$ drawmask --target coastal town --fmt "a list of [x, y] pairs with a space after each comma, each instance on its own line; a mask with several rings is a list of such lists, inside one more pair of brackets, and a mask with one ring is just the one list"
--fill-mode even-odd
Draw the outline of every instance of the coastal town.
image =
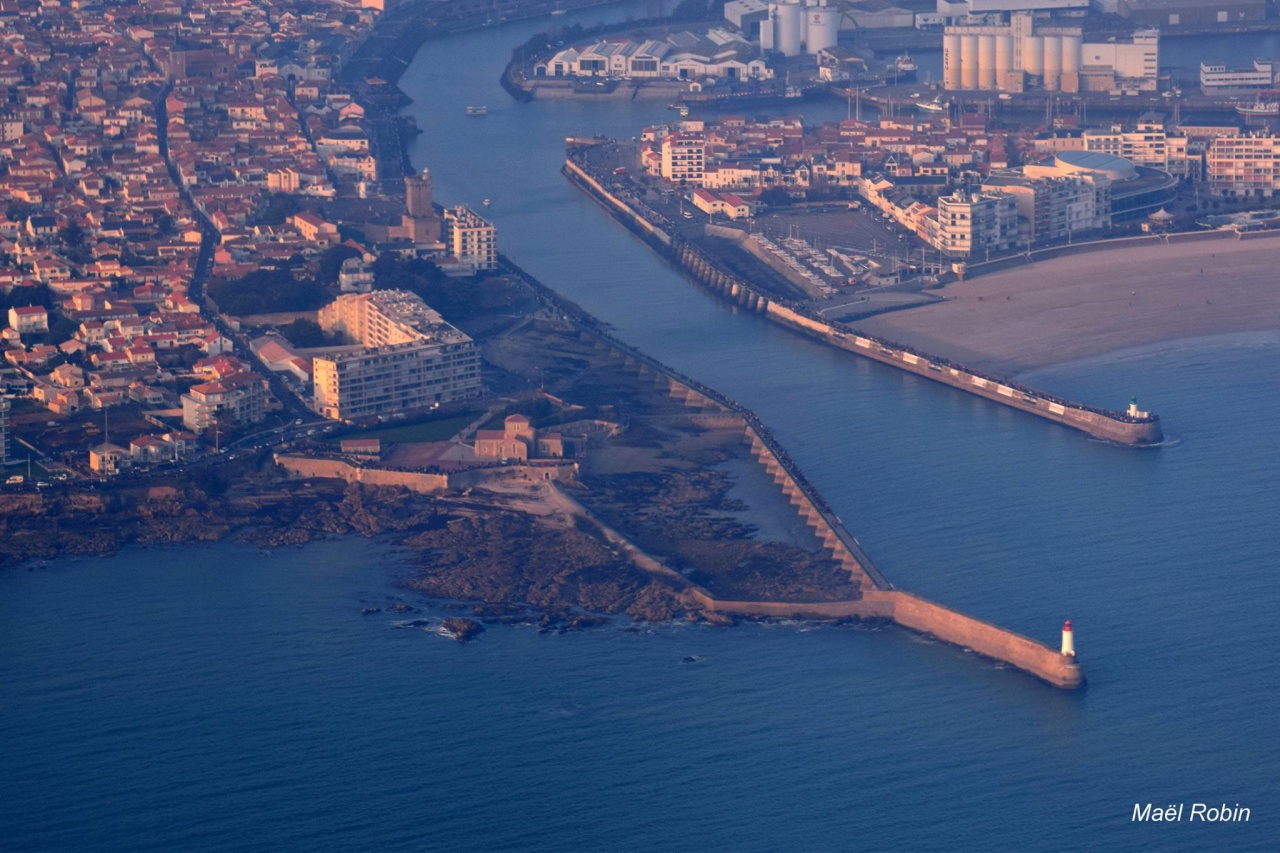
[[[644, 432], [583, 378], [618, 357], [652, 375], [697, 414], [694, 429], [742, 428], [854, 585], [844, 604], [849, 615], [892, 615], [874, 596], [892, 589], [760, 422], [736, 403], [615, 339], [605, 327], [500, 255], [496, 227], [474, 208], [437, 204], [431, 169], [410, 167], [405, 146], [417, 130], [385, 77], [386, 11], [365, 0], [291, 6], [244, 4], [242, 20], [201, 4], [139, 5], [128, 13], [15, 7], [3, 125], [3, 303], [8, 315], [0, 424], [9, 492], [74, 496], [75, 480], [168, 490], [186, 474], [201, 481], [199, 503], [230, 487], [219, 467], [244, 477], [239, 501], [286, 477], [288, 502], [316, 478], [344, 481], [352, 488], [403, 489], [445, 502], [483, 490], [490, 508], [559, 514], [566, 483], [580, 489]], [[947, 305], [948, 289], [1028, 261], [1134, 240], [1179, 241], [1205, 227], [1227, 237], [1265, 233], [1270, 169], [1239, 158], [1264, 156], [1275, 136], [1240, 122], [1185, 120], [1154, 108], [1098, 126], [1065, 111], [1046, 123], [1011, 122], [973, 101], [897, 115], [881, 103], [874, 117], [838, 120], [806, 123], [787, 90], [760, 112], [690, 116], [637, 129], [635, 138], [571, 137], [565, 173], [703, 285], [781, 325], [847, 351], [1121, 445], [1160, 444], [1161, 421], [1135, 402], [1116, 410], [1062, 398], [852, 325], [909, 307]], [[809, 67], [828, 88], [852, 84], [867, 60], [841, 52], [820, 4], [798, 50], [779, 9], [738, 2], [702, 36], [686, 38], [673, 20], [665, 47], [612, 38], [526, 57], [538, 78], [594, 78], [608, 86], [660, 82], [706, 93], [720, 76], [755, 85]], [[965, 49], [968, 26], [1013, 27], [991, 38], [1058, 39], [1056, 50], [1085, 50], [1053, 15], [952, 9], [942, 28], [944, 50]], [[1040, 65], [947, 79], [947, 90], [1007, 88], [1021, 95], [1106, 88]], [[730, 605], [677, 579], [685, 604], [705, 613]], [[597, 355], [569, 357], [565, 337], [592, 341]], [[713, 46], [695, 72], [673, 58]], [[634, 558], [669, 580], [670, 569], [640, 551]], [[602, 536], [626, 538], [596, 518]], [[913, 74], [900, 56], [893, 77]]]
[[[436, 204], [430, 170], [407, 168], [403, 147], [416, 129], [395, 113], [394, 83], [379, 76], [381, 0], [300, 4], [161, 2], [107, 8], [17, 3], [7, 10], [0, 70], [10, 96], [0, 110], [0, 297], [4, 311], [0, 459], [13, 466], [7, 485], [24, 487], [181, 465], [246, 444], [269, 443], [343, 426], [428, 413], [487, 393], [472, 340], [423, 297], [442, 276], [463, 281], [500, 274], [496, 228], [476, 209]], [[900, 56], [882, 73], [844, 29], [851, 19], [867, 34], [902, 33], [907, 19], [842, 7], [736, 1], [693, 33], [671, 23], [663, 40], [602, 36], [523, 56], [528, 79], [538, 84], [674, 85], [696, 106], [699, 97], [795, 77], [796, 86], [752, 113], [691, 116], [638, 129], [636, 141], [589, 146], [581, 162], [660, 227], [693, 242], [781, 299], [799, 299], [838, 320], [937, 300], [931, 290], [1022, 254], [1138, 233], [1161, 234], [1207, 227], [1253, 230], [1268, 225], [1267, 212], [1250, 211], [1279, 189], [1277, 136], [1263, 118], [1181, 117], [1159, 98], [1158, 33], [1149, 12], [1119, 10], [1142, 37], [1117, 43], [1105, 81], [1097, 60], [1080, 65], [1082, 4], [993, 12], [958, 4], [908, 16], [912, 33], [941, 40], [948, 73], [928, 90], [946, 93], [895, 112], [884, 101], [916, 76], [915, 63]], [[1065, 109], [1046, 123], [1012, 123], [971, 93], [1105, 93], [1117, 88], [1156, 97], [1156, 104], [1094, 124]], [[1204, 66], [1201, 95], [1265, 103], [1275, 75], [1264, 62], [1246, 74]], [[849, 118], [810, 124], [788, 108], [813, 94], [808, 77], [833, 93], [849, 89]], [[1009, 44], [1042, 50], [1052, 40], [1055, 59], [1004, 61]], [[370, 309], [402, 333], [351, 321], [352, 305]], [[464, 23], [467, 10], [443, 3], [432, 20]], [[875, 119], [852, 115], [853, 94], [878, 105]]]
[[[383, 10], [380, 0], [315, 4], [163, 2], [111, 6], [21, 2], [5, 8], [0, 74], [9, 94], [0, 111], [0, 298], [6, 319], [0, 412], [0, 460], [23, 463], [8, 483], [116, 474], [190, 460], [221, 449], [227, 438], [310, 417], [314, 358], [300, 354], [279, 334], [252, 336], [226, 308], [242, 315], [246, 291], [258, 298], [259, 313], [314, 307], [335, 295], [368, 293], [376, 261], [427, 261], [451, 275], [487, 274], [498, 266], [494, 227], [470, 209], [433, 207], [430, 173], [403, 176], [401, 147], [379, 149], [375, 131], [351, 88], [337, 82], [338, 71], [368, 37]], [[477, 392], [475, 369], [464, 383], [439, 383], [426, 408]], [[405, 356], [422, 362], [466, 342], [458, 338]], [[339, 411], [323, 394], [317, 412], [333, 419], [352, 411], [349, 398]], [[334, 376], [333, 361], [319, 360], [324, 377]], [[397, 399], [379, 412], [414, 408]]]

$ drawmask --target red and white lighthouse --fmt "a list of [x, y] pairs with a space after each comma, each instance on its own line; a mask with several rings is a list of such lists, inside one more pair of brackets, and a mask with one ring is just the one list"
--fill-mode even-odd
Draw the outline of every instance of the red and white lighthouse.
[[1061, 655], [1074, 657], [1075, 653], [1072, 626], [1069, 620], [1065, 622], [1062, 632], [1061, 651]]

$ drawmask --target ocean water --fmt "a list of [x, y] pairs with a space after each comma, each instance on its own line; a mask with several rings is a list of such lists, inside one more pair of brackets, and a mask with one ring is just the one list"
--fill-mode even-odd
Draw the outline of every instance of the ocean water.
[[[427, 44], [403, 80], [424, 131], [411, 153], [433, 171], [438, 198], [448, 204], [490, 197], [503, 251], [616, 328], [621, 337], [749, 405], [769, 424], [895, 584], [1049, 642], [1070, 617], [1090, 684], [1068, 694], [959, 650], [899, 631], [798, 625], [610, 627], [564, 636], [496, 626], [465, 646], [404, 622], [441, 613], [359, 615], [361, 608], [388, 604], [408, 567], [389, 543], [350, 539], [267, 553], [235, 543], [56, 562], [0, 572], [0, 841], [5, 850], [604, 850], [1274, 850], [1280, 840], [1280, 749], [1276, 739], [1280, 526], [1275, 525], [1280, 334], [1255, 334], [1179, 342], [1046, 369], [1027, 377], [1044, 387], [1098, 404], [1121, 405], [1133, 394], [1164, 418], [1167, 447], [1124, 450], [815, 344], [713, 300], [631, 237], [558, 174], [564, 136], [603, 132], [623, 136], [669, 116], [662, 103], [509, 103], [495, 81], [507, 52], [545, 21]], [[1133, 805], [1149, 802], [1248, 806], [1248, 824], [1133, 824]], [[589, 21], [630, 11], [626, 6], [557, 19]], [[466, 117], [465, 105], [488, 104], [486, 118]]]

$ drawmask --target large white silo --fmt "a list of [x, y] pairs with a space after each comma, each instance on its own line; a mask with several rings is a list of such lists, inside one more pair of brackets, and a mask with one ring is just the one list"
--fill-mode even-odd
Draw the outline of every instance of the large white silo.
[[788, 58], [800, 55], [803, 36], [803, 7], [797, 2], [778, 3], [773, 9], [775, 29], [774, 36], [774, 48]]
[[1033, 36], [1024, 37], [1023, 48], [1023, 70], [1028, 74], [1039, 76], [1043, 75], [1044, 69], [1044, 40], [1041, 36]]
[[978, 35], [964, 34], [961, 38], [961, 81], [963, 89], [971, 90], [978, 89]]
[[996, 36], [992, 34], [979, 35], [978, 44], [978, 89], [989, 91], [996, 88]]
[[1075, 35], [1067, 35], [1062, 37], [1062, 72], [1078, 74], [1081, 66], [1082, 42], [1081, 36]]
[[837, 9], [823, 6], [810, 6], [804, 10], [804, 39], [806, 52], [811, 55], [815, 55], [821, 50], [837, 46], [839, 29], [840, 16]]
[[995, 60], [996, 78], [996, 86], [1002, 89], [1006, 87], [1007, 75], [1014, 69], [1014, 41], [1013, 36], [1007, 34], [996, 37], [996, 56]]
[[1043, 41], [1044, 46], [1043, 77], [1044, 89], [1051, 91], [1056, 91], [1060, 88], [1062, 68], [1062, 41], [1060, 36], [1044, 36]]
[[962, 88], [961, 64], [961, 36], [954, 33], [945, 33], [943, 43], [943, 69], [944, 87], [948, 90], [958, 90]]

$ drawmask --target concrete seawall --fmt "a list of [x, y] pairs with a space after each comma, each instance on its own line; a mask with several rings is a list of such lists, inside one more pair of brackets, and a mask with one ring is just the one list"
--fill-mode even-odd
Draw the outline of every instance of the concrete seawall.
[[767, 602], [719, 600], [696, 588], [685, 591], [686, 597], [709, 610], [730, 615], [818, 619], [882, 619], [1019, 669], [1059, 689], [1073, 690], [1083, 686], [1085, 680], [1083, 668], [1075, 657], [1064, 655], [1045, 644], [992, 624], [958, 612], [904, 591], [868, 591], [861, 600], [830, 602]]
[[670, 247], [672, 241], [670, 236], [629, 205], [603, 188], [596, 179], [571, 160], [567, 159], [564, 169], [565, 175], [600, 201], [616, 216], [623, 219], [624, 223], [647, 239], [665, 248]]
[[658, 250], [668, 252], [694, 279], [726, 299], [782, 325], [842, 349], [1116, 444], [1147, 447], [1164, 441], [1159, 416], [1146, 414], [1134, 417], [1122, 412], [1091, 407], [1015, 384], [1008, 379], [985, 374], [900, 344], [861, 334], [852, 327], [820, 317], [799, 306], [762, 293], [738, 277], [722, 269], [695, 247], [674, 237], [654, 223], [654, 219], [617, 198], [569, 157], [563, 170], [569, 178], [596, 198], [614, 215]]
[[1130, 417], [1122, 413], [1094, 409], [967, 368], [833, 324], [821, 323], [776, 303], [770, 303], [766, 311], [777, 321], [820, 338], [837, 347], [992, 401], [1116, 443], [1135, 446], [1156, 444], [1164, 439], [1158, 416]]
[[447, 473], [400, 471], [352, 464], [343, 460], [284, 454], [275, 454], [275, 462], [292, 476], [337, 479], [370, 486], [401, 487], [417, 493], [431, 494], [483, 485], [487, 481], [496, 479], [521, 478], [532, 480], [572, 480], [577, 472], [576, 464], [571, 462], [537, 465], [511, 465], [478, 467]]

